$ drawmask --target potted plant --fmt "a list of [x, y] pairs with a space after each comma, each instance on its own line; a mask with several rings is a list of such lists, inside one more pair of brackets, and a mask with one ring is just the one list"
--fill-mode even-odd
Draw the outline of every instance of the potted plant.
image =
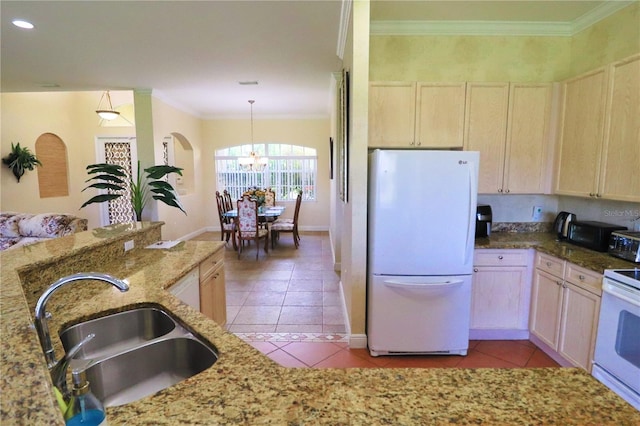
[[15, 146], [12, 142], [11, 147], [11, 153], [6, 157], [2, 159], [2, 162], [8, 166], [12, 171], [18, 182], [26, 170], [33, 170], [37, 166], [41, 166], [42, 164], [30, 150], [26, 147], [22, 148], [18, 142]]
[[173, 207], [177, 208], [186, 213], [178, 198], [175, 190], [170, 183], [162, 179], [173, 172], [182, 176], [182, 168], [165, 165], [157, 165], [144, 169], [145, 177], [141, 171], [140, 163], [138, 162], [137, 176], [135, 181], [122, 166], [103, 163], [89, 165], [86, 167], [88, 175], [95, 175], [85, 182], [97, 181], [85, 187], [83, 191], [90, 188], [105, 189], [109, 191], [108, 193], [96, 195], [84, 203], [81, 208], [90, 204], [106, 202], [116, 199], [126, 194], [127, 180], [130, 188], [132, 206], [136, 216], [136, 220], [140, 221], [145, 206], [150, 197]]

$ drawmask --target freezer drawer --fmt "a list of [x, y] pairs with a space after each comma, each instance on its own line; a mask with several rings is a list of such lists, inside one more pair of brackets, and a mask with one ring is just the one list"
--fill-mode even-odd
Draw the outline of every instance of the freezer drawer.
[[378, 276], [370, 275], [368, 283], [367, 298], [368, 302], [367, 319], [367, 332], [369, 349], [372, 356], [410, 353], [466, 355], [468, 350], [472, 275], [452, 276], [410, 277], [402, 276]]

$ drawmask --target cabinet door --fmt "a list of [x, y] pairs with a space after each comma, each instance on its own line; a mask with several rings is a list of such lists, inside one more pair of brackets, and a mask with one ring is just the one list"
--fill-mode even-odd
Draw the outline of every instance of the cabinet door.
[[528, 194], [549, 192], [548, 176], [549, 150], [549, 134], [552, 94], [552, 84], [512, 84], [510, 88], [508, 121], [506, 141], [503, 191], [509, 193]]
[[226, 300], [225, 281], [224, 268], [221, 264], [208, 276], [201, 280], [200, 285], [200, 308], [202, 313], [223, 327], [226, 323]]
[[416, 146], [424, 148], [436, 148], [463, 147], [465, 97], [466, 83], [417, 83], [416, 134]]
[[607, 79], [605, 69], [601, 68], [567, 81], [563, 83], [563, 99], [558, 171], [556, 186], [556, 193], [561, 194], [579, 196], [598, 196], [597, 192], [604, 127], [606, 91]]
[[565, 283], [563, 291], [563, 314], [561, 324], [558, 351], [562, 356], [573, 364], [591, 372], [591, 362], [593, 357], [600, 304], [600, 297], [569, 283]]
[[407, 148], [414, 145], [416, 90], [415, 82], [371, 82], [369, 89], [369, 140], [368, 145], [374, 147], [402, 147]]
[[528, 300], [523, 293], [527, 282], [526, 277], [527, 267], [488, 267], [474, 267], [472, 294], [471, 329], [527, 329], [528, 308], [527, 304]]
[[612, 64], [609, 89], [609, 107], [607, 119], [607, 130], [603, 152], [603, 162], [600, 186], [600, 193], [605, 198], [629, 201], [640, 201], [640, 54], [631, 58]]
[[503, 193], [503, 177], [505, 153], [505, 139], [506, 135], [509, 88], [508, 83], [467, 83], [464, 142], [465, 150], [480, 152], [480, 161], [478, 193]]
[[554, 350], [558, 349], [559, 329], [561, 316], [562, 300], [562, 281], [545, 272], [536, 269], [534, 276], [532, 290], [532, 297], [530, 323], [530, 331], [534, 334]]

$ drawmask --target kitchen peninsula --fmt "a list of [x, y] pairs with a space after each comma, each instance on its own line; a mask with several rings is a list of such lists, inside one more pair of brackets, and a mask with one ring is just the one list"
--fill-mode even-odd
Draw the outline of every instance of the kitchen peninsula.
[[[1, 316], [3, 354], [0, 361], [2, 388], [1, 421], [3, 425], [24, 424], [64, 424], [53, 395], [53, 391], [37, 336], [32, 327], [34, 305], [43, 290], [62, 275], [90, 270], [109, 273], [129, 281], [131, 289], [124, 294], [102, 283], [77, 283], [60, 290], [47, 304], [52, 314], [50, 325], [58, 357], [63, 353], [56, 332], [62, 327], [91, 318], [102, 312], [114, 312], [140, 305], [161, 305], [218, 348], [220, 358], [211, 368], [176, 385], [134, 403], [106, 409], [109, 424], [348, 424], [353, 425], [368, 424], [604, 424], [619, 425], [640, 423], [640, 414], [583, 370], [571, 368], [535, 369], [293, 369], [281, 367], [235, 336], [172, 296], [166, 289], [213, 253], [224, 248], [221, 242], [185, 241], [168, 250], [150, 250], [141, 248], [160, 239], [161, 222], [101, 228], [2, 253]], [[135, 249], [124, 253], [123, 242], [134, 239]]]

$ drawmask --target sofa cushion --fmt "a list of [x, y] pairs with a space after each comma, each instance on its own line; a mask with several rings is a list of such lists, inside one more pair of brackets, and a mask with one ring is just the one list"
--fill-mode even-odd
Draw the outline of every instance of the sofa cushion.
[[4, 212], [0, 214], [0, 237], [13, 238], [22, 236], [20, 235], [19, 222], [23, 219], [32, 216], [28, 214], [23, 214], [12, 212]]
[[[81, 222], [87, 220], [77, 218], [74, 216], [63, 214], [46, 213], [34, 215], [29, 218], [23, 219], [19, 221], [20, 236], [47, 238], [53, 238], [72, 234], [82, 227]], [[85, 226], [82, 230], [86, 230], [86, 223]]]

